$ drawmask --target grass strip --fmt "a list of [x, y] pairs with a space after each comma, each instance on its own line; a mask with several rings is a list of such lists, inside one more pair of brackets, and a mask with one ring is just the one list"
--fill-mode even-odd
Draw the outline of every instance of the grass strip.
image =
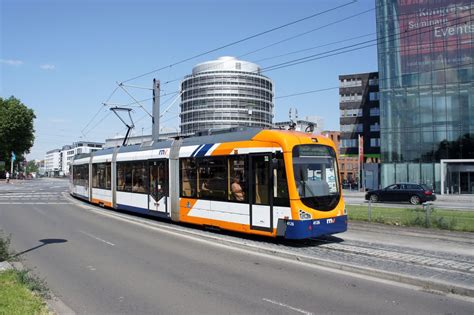
[[[455, 231], [474, 232], [474, 211], [463, 211], [444, 209], [432, 209], [427, 219], [426, 213], [422, 206], [403, 208], [377, 207], [371, 206], [371, 221], [384, 224], [404, 226], [419, 226], [429, 228], [435, 228]], [[349, 215], [349, 220], [360, 221], [369, 221], [368, 214], [368, 205], [348, 205]]]
[[30, 289], [27, 283], [23, 283], [24, 274], [20, 271], [14, 269], [0, 272], [0, 314], [49, 314], [49, 313], [45, 304], [40, 296], [34, 294]]

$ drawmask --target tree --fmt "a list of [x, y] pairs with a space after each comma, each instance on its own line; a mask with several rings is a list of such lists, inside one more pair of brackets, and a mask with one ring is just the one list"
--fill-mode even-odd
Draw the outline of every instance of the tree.
[[36, 173], [37, 173], [39, 169], [38, 166], [34, 160], [29, 160], [26, 166], [26, 172], [27, 174], [35, 172]]
[[33, 110], [24, 105], [20, 100], [12, 96], [7, 99], [0, 98], [0, 160], [7, 162], [5, 166], [8, 170], [10, 164], [11, 152], [15, 153], [19, 161], [23, 159], [24, 154], [28, 153], [34, 142], [34, 131], [35, 133], [33, 122], [36, 117]]

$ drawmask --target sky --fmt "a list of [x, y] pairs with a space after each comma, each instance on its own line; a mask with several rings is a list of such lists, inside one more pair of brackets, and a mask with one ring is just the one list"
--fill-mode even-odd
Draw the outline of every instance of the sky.
[[[102, 142], [106, 139], [125, 134], [125, 127], [109, 108], [114, 104], [127, 105], [138, 99], [147, 111], [151, 113], [151, 89], [153, 77], [162, 82], [161, 109], [170, 108], [161, 118], [162, 132], [176, 131], [179, 127], [179, 99], [175, 100], [183, 76], [190, 74], [196, 64], [223, 56], [232, 56], [258, 64], [262, 69], [296, 59], [318, 54], [319, 59], [262, 73], [274, 81], [274, 121], [287, 120], [289, 108], [297, 108], [299, 117], [318, 116], [324, 118], [324, 130], [339, 130], [339, 108], [338, 75], [377, 71], [377, 52], [375, 46], [332, 56], [326, 56], [332, 50], [375, 38], [375, 1], [371, 0], [157, 0], [66, 0], [0, 0], [1, 22], [0, 97], [7, 98], [13, 95], [35, 111], [35, 142], [27, 159], [44, 159], [46, 151], [79, 141], [91, 141]], [[133, 135], [151, 134], [151, 118], [136, 103], [133, 107], [132, 117], [135, 124]], [[232, 45], [226, 45], [313, 15], [318, 15]], [[126, 88], [132, 97], [116, 85], [125, 80]], [[330, 88], [324, 91], [285, 97], [289, 95]], [[127, 80], [161, 68], [165, 69], [131, 80]], [[223, 46], [228, 46], [207, 54], [201, 54]], [[201, 56], [180, 62], [197, 55]]]

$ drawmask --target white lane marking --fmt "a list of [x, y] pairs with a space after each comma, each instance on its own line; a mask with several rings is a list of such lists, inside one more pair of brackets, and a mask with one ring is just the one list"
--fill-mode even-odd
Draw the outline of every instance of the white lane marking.
[[262, 300], [266, 301], [267, 302], [281, 306], [287, 308], [296, 312], [298, 312], [307, 315], [313, 315], [313, 313], [307, 311], [302, 309], [296, 308], [280, 302], [274, 301], [269, 299], [263, 298]]
[[81, 230], [79, 230], [79, 232], [88, 236], [102, 242], [107, 244], [111, 246], [115, 246], [116, 245], [112, 243], [102, 239], [89, 233], [85, 232]]
[[87, 268], [91, 271], [95, 271], [97, 269], [93, 267], [94, 266], [89, 265]]

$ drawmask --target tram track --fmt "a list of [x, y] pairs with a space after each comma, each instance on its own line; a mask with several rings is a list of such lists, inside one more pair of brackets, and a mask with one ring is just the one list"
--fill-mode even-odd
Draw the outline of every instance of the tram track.
[[474, 274], [474, 258], [462, 255], [452, 256], [448, 259], [444, 257], [445, 253], [429, 251], [404, 247], [392, 246], [369, 243], [361, 242], [354, 243], [354, 241], [341, 241], [337, 238], [329, 237], [329, 239], [318, 239], [308, 240], [301, 242], [290, 241], [286, 243], [292, 247], [298, 247], [307, 246], [308, 248], [316, 246], [321, 249], [324, 249], [336, 252], [347, 253], [354, 255], [381, 258], [379, 259], [395, 260], [400, 262], [438, 268], [442, 269], [453, 270]]

